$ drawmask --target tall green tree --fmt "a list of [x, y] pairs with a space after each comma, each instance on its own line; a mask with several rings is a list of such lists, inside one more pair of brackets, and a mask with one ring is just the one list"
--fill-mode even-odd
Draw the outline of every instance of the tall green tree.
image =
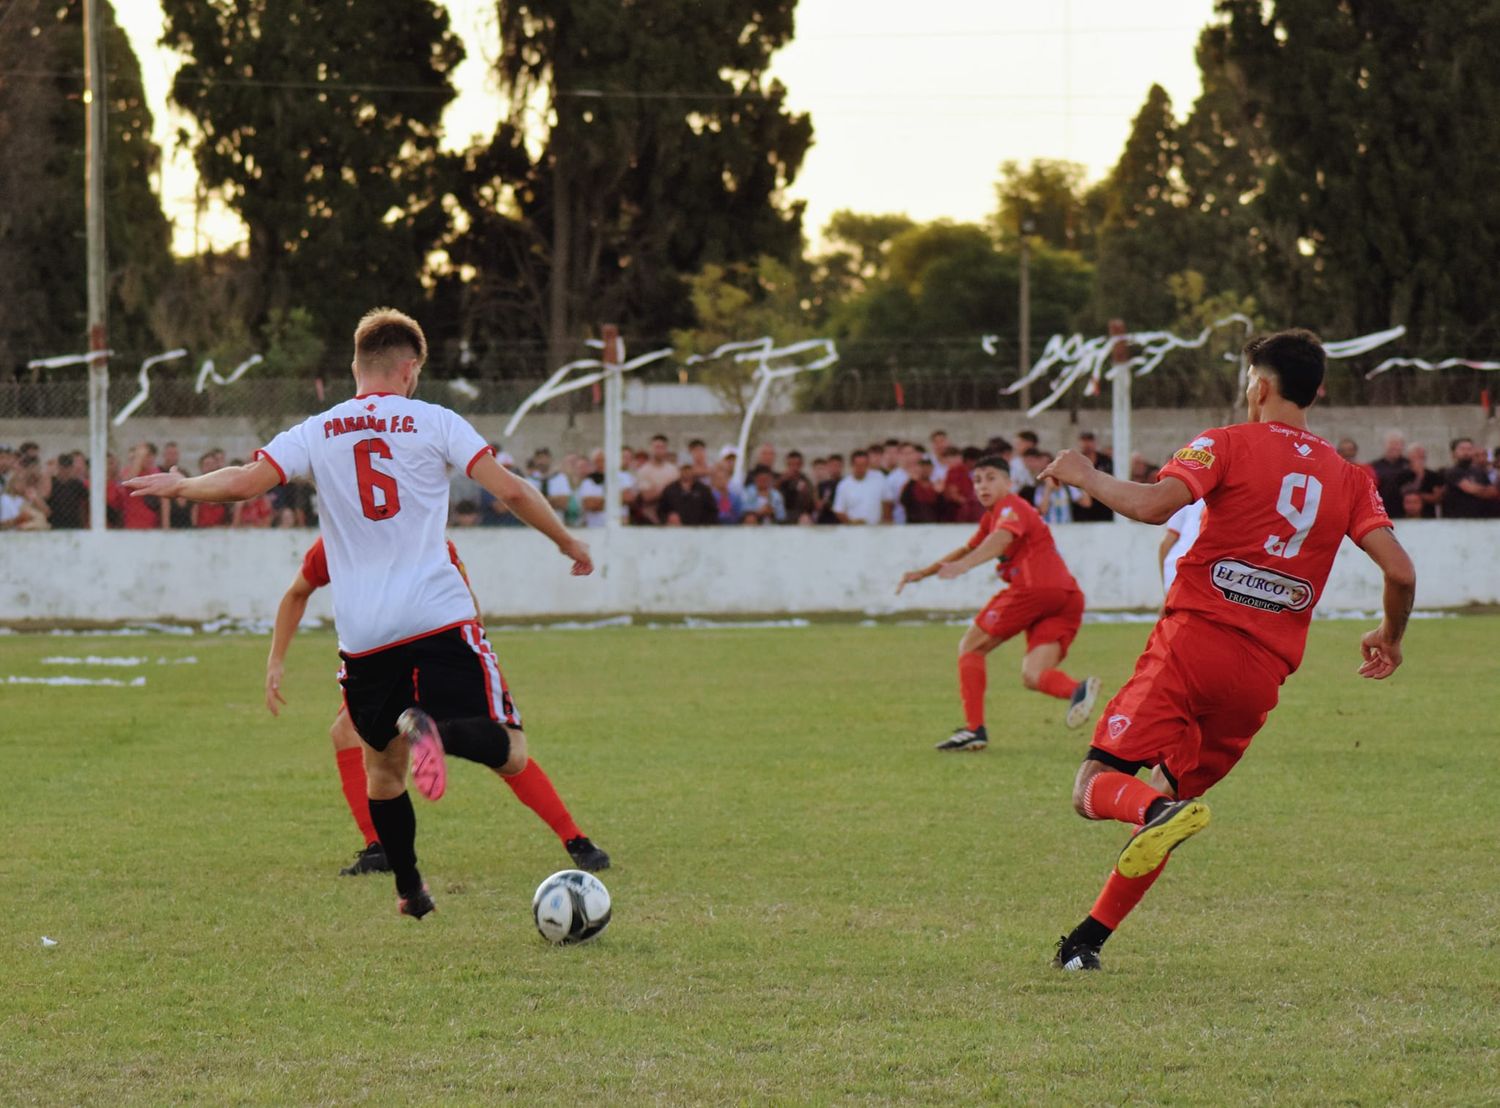
[[1183, 267], [1182, 245], [1186, 203], [1182, 186], [1178, 126], [1168, 94], [1160, 85], [1153, 85], [1134, 121], [1121, 158], [1098, 192], [1102, 215], [1097, 239], [1098, 263], [1092, 322], [1097, 327], [1110, 317], [1122, 317], [1131, 328], [1161, 327], [1176, 316], [1176, 304], [1165, 279]]
[[442, 111], [455, 94], [450, 77], [465, 53], [442, 6], [430, 0], [162, 0], [169, 28], [163, 41], [188, 58], [174, 80], [172, 97], [197, 123], [196, 162], [204, 187], [218, 191], [249, 227], [249, 260], [260, 281], [250, 323], [257, 334], [298, 308], [309, 312], [311, 328], [323, 343], [344, 345], [358, 315], [375, 304], [415, 305], [424, 295], [422, 280], [428, 254], [447, 230], [438, 148]]
[[1500, 6], [1490, 0], [1431, 0], [1425, 3], [1370, 2], [1329, 4], [1320, 0], [1221, 0], [1217, 7], [1226, 19], [1225, 56], [1243, 78], [1246, 107], [1257, 114], [1275, 157], [1264, 166], [1265, 189], [1256, 206], [1265, 219], [1296, 224], [1296, 256], [1271, 256], [1273, 278], [1319, 295], [1314, 306], [1330, 331], [1367, 331], [1405, 322], [1418, 346], [1435, 335], [1491, 334], [1500, 320], [1500, 278], [1492, 262], [1500, 243], [1500, 192], [1494, 188], [1494, 152], [1500, 149], [1500, 72], [1493, 60], [1500, 47]]
[[[659, 0], [651, 5], [602, 0], [498, 0], [501, 40], [498, 75], [512, 115], [495, 139], [503, 147], [470, 182], [470, 193], [488, 193], [508, 227], [490, 231], [510, 244], [503, 254], [483, 261], [507, 272], [491, 281], [496, 289], [533, 298], [529, 314], [543, 319], [552, 364], [568, 357], [591, 324], [606, 318], [619, 320], [641, 336], [658, 337], [693, 321], [684, 278], [710, 264], [754, 263], [761, 254], [789, 263], [799, 254], [801, 207], [784, 199], [811, 140], [811, 121], [786, 109], [786, 89], [766, 74], [773, 53], [792, 38], [795, 0]], [[515, 163], [521, 170], [513, 179], [501, 175]]]
[[[1024, 233], [1061, 250], [1074, 250], [1085, 256], [1093, 256], [1097, 214], [1088, 203], [1084, 167], [1077, 163], [1054, 159], [1037, 159], [1026, 165], [1013, 160], [1002, 163], [996, 188], [997, 210], [992, 220], [992, 228], [1002, 241], [1012, 242]], [[1028, 223], [1031, 229], [1022, 231]]]
[[[8, 370], [35, 357], [80, 351], [87, 347], [85, 220], [85, 111], [83, 102], [82, 0], [14, 0], [2, 10], [6, 30], [0, 37], [0, 195], [0, 302], [7, 307], [0, 319], [0, 365]], [[107, 0], [99, 5], [108, 83], [105, 182], [109, 343], [124, 355], [158, 350], [151, 306], [170, 273], [169, 227], [151, 182], [161, 154], [151, 139], [152, 117], [144, 102], [138, 62]]]

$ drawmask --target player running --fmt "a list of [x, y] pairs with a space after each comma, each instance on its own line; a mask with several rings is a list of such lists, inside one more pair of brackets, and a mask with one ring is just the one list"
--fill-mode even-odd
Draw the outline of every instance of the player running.
[[[1384, 574], [1383, 621], [1361, 639], [1361, 677], [1386, 678], [1402, 663], [1401, 641], [1415, 594], [1415, 568], [1398, 542], [1369, 473], [1342, 460], [1328, 442], [1308, 432], [1306, 417], [1324, 378], [1325, 354], [1318, 337], [1303, 329], [1256, 338], [1247, 345], [1249, 422], [1207, 430], [1172, 457], [1155, 484], [1136, 484], [1099, 473], [1084, 456], [1065, 450], [1041, 476], [1077, 487], [1130, 519], [1159, 524], [1195, 498], [1206, 502], [1201, 532], [1181, 559], [1161, 617], [1130, 679], [1105, 708], [1073, 788], [1073, 806], [1085, 819], [1116, 819], [1136, 827], [1088, 917], [1059, 941], [1053, 965], [1065, 970], [1098, 970], [1100, 948], [1158, 877], [1173, 849], [1208, 825], [1211, 813], [1200, 797], [1234, 767], [1277, 703], [1280, 685], [1301, 663], [1311, 617], [1344, 536], [1360, 546]], [[1149, 785], [1135, 776], [1142, 769], [1153, 770]]]
[[[370, 819], [361, 741], [342, 704], [329, 731], [345, 800], [366, 844], [352, 863], [339, 871], [343, 877], [375, 872], [391, 870]], [[554, 831], [577, 867], [595, 873], [610, 867], [610, 857], [581, 832], [543, 769], [530, 757], [521, 773], [506, 775], [490, 765], [523, 804], [532, 809]], [[308, 600], [317, 589], [330, 583], [324, 541], [320, 538], [307, 550], [298, 573], [278, 606], [266, 671], [265, 702], [272, 715], [279, 715], [279, 705], [286, 702], [280, 691], [287, 651], [306, 610]], [[451, 540], [446, 545], [450, 560], [462, 576], [473, 601], [476, 624], [483, 635], [481, 611], [465, 569]], [[447, 752], [465, 758], [465, 752], [455, 748]]]
[[927, 567], [904, 573], [895, 591], [934, 575], [948, 581], [989, 560], [997, 558], [996, 573], [1010, 586], [993, 596], [960, 640], [958, 662], [959, 683], [965, 723], [934, 748], [941, 751], [980, 751], [989, 745], [984, 719], [984, 701], [987, 679], [986, 656], [1004, 641], [1025, 632], [1027, 648], [1020, 667], [1023, 686], [1069, 702], [1066, 725], [1075, 729], [1087, 721], [1100, 691], [1099, 677], [1076, 681], [1058, 668], [1081, 625], [1085, 598], [1057, 550], [1049, 529], [1031, 504], [1013, 493], [1007, 462], [994, 455], [977, 460], [972, 475], [975, 492], [986, 513], [968, 542]]
[[406, 787], [408, 763], [419, 790], [427, 797], [440, 797], [445, 784], [444, 745], [513, 775], [527, 765], [526, 738], [495, 659], [474, 618], [472, 599], [446, 548], [450, 466], [461, 469], [529, 525], [551, 539], [579, 576], [593, 572], [588, 546], [569, 534], [539, 491], [495, 462], [492, 449], [466, 420], [446, 408], [413, 399], [428, 350], [420, 325], [401, 312], [383, 307], [365, 314], [355, 331], [353, 369], [358, 394], [276, 436], [247, 466], [229, 467], [188, 479], [175, 472], [144, 475], [126, 481], [134, 496], [181, 497], [192, 501], [231, 502], [253, 498], [294, 477], [311, 475], [317, 487], [343, 668], [340, 674], [349, 715], [363, 742], [371, 821], [395, 878], [399, 912], [420, 919], [435, 907], [417, 867], [415, 814]]

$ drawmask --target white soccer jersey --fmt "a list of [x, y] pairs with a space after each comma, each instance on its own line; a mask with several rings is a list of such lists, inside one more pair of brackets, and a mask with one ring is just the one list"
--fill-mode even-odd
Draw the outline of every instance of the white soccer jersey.
[[361, 394], [277, 435], [257, 456], [275, 466], [283, 481], [310, 474], [317, 486], [321, 529], [329, 565], [335, 622], [341, 651], [351, 655], [364, 654], [474, 620], [473, 601], [461, 575], [449, 557], [445, 535], [449, 506], [449, 466], [468, 471], [490, 447], [465, 419], [444, 407], [390, 393]]

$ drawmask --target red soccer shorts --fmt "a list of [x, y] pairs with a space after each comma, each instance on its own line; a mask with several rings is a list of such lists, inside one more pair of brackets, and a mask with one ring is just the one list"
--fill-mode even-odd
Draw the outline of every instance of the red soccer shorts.
[[1199, 797], [1232, 769], [1277, 703], [1280, 687], [1289, 673], [1285, 665], [1241, 633], [1189, 613], [1175, 613], [1158, 622], [1132, 676], [1103, 711], [1093, 739], [1093, 748], [1127, 762], [1150, 766], [1162, 764], [1175, 781], [1179, 798]]
[[1065, 656], [1081, 625], [1085, 606], [1083, 594], [1075, 589], [1013, 588], [997, 593], [975, 618], [974, 623], [984, 633], [1003, 642], [1024, 632], [1028, 651], [1042, 645], [1057, 643], [1061, 649], [1061, 658]]

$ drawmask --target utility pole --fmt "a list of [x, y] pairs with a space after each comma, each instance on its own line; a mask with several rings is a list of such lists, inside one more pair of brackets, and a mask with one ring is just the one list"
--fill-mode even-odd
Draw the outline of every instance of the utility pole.
[[[1030, 304], [1029, 271], [1030, 258], [1029, 237], [1034, 232], [1034, 221], [1023, 216], [1020, 227], [1019, 314], [1019, 340], [1018, 369], [1023, 379], [1030, 370]], [[1023, 410], [1031, 408], [1030, 384], [1022, 386], [1020, 404]]]
[[102, 66], [101, 34], [97, 0], [84, 0], [85, 87], [83, 97], [87, 112], [86, 153], [87, 306], [90, 356], [88, 370], [90, 478], [89, 523], [91, 529], [102, 534], [107, 522], [105, 506], [108, 439], [108, 362], [106, 316], [107, 307], [104, 184], [106, 78]]

